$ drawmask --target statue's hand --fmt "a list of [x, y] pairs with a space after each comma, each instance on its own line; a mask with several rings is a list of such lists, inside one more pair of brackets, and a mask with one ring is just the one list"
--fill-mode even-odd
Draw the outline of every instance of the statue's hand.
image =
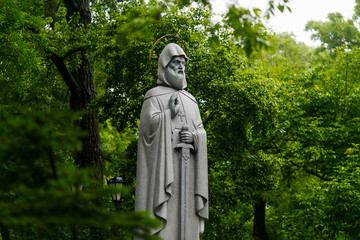
[[188, 143], [190, 144], [194, 142], [194, 138], [192, 133], [188, 131], [181, 131], [180, 134], [180, 142], [183, 143]]
[[177, 92], [175, 92], [175, 94], [174, 92], [170, 98], [169, 105], [169, 107], [171, 111], [171, 118], [177, 117], [176, 116], [179, 112], [180, 108], [179, 101], [178, 97], [179, 97]]

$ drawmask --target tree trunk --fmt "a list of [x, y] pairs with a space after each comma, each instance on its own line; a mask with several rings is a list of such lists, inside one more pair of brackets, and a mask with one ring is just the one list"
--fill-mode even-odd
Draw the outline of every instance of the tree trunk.
[[81, 51], [82, 59], [82, 63], [80, 68], [74, 73], [72, 73], [80, 89], [80, 93], [78, 90], [71, 91], [70, 104], [70, 109], [79, 111], [87, 109], [88, 112], [82, 115], [80, 120], [75, 123], [87, 132], [87, 136], [82, 139], [82, 150], [75, 153], [75, 162], [79, 167], [94, 168], [99, 170], [94, 177], [102, 182], [102, 172], [103, 166], [101, 146], [97, 119], [95, 113], [90, 110], [88, 108], [92, 100], [96, 98], [97, 94], [95, 88], [93, 78], [93, 70], [92, 65], [88, 59], [89, 54], [84, 50]]
[[253, 235], [255, 240], [269, 240], [269, 238], [266, 231], [265, 220], [265, 211], [266, 203], [264, 199], [260, 197], [256, 202], [254, 205], [254, 216]]
[[60, 5], [60, 4], [55, 2], [55, 0], [46, 0], [45, 3], [44, 8], [45, 6], [44, 13], [45, 17], [50, 17], [52, 18], [52, 22], [50, 24], [51, 29], [55, 30], [54, 29], [56, 20], [56, 13]]
[[[103, 161], [101, 147], [98, 124], [96, 116], [89, 108], [91, 101], [96, 98], [97, 94], [94, 83], [94, 76], [92, 63], [89, 59], [91, 52], [87, 49], [80, 49], [74, 52], [81, 54], [81, 63], [79, 68], [74, 72], [69, 72], [69, 71], [64, 62], [64, 58], [62, 58], [53, 54], [51, 58], [65, 82], [68, 86], [71, 94], [70, 101], [70, 109], [77, 111], [86, 111], [75, 124], [79, 126], [85, 131], [87, 132], [87, 136], [82, 139], [82, 150], [75, 153], [75, 163], [82, 168], [93, 168], [99, 170], [92, 176], [99, 180], [99, 184], [102, 185], [103, 171]], [[67, 10], [67, 19], [70, 20], [71, 16], [78, 12], [80, 16], [78, 27], [82, 27], [86, 28], [91, 22], [90, 4], [90, 0], [64, 0]]]

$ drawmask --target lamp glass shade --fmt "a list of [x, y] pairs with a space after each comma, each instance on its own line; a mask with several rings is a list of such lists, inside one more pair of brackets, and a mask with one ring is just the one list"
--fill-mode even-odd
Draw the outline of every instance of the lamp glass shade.
[[116, 177], [110, 178], [111, 179], [107, 180], [107, 183], [109, 187], [113, 203], [114, 202], [120, 202], [121, 198], [121, 190], [125, 181], [120, 177], [114, 176]]
[[112, 200], [115, 201], [120, 201], [121, 199], [121, 189], [123, 185], [123, 183], [112, 183], [114, 184], [110, 184]]
[[71, 191], [76, 192], [81, 192], [83, 189], [84, 185], [82, 184], [78, 185], [73, 185], [69, 188], [71, 188]]

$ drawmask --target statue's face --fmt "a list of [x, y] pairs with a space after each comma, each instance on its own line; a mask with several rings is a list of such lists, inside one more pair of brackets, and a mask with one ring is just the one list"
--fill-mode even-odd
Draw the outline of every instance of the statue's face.
[[179, 90], [182, 89], [184, 80], [185, 78], [185, 71], [186, 61], [184, 56], [175, 56], [166, 67], [165, 70], [165, 77], [169, 84], [174, 88]]

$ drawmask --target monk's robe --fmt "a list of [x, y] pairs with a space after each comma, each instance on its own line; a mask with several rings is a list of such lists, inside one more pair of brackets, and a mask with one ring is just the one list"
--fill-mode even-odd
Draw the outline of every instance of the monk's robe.
[[[187, 192], [188, 200], [185, 219], [186, 225], [186, 240], [198, 240], [204, 231], [204, 223], [208, 216], [208, 177], [206, 135], [201, 119], [197, 102], [191, 94], [184, 90], [178, 90], [165, 86], [157, 86], [146, 93], [144, 100], [140, 119], [137, 162], [136, 197], [136, 210], [148, 211], [162, 222], [161, 228], [156, 229], [154, 233], [166, 240], [178, 240], [180, 236], [181, 210], [181, 186], [181, 150], [174, 147], [181, 141], [179, 133], [184, 124], [188, 125], [189, 131], [193, 134], [194, 140], [193, 144], [194, 150], [191, 150], [188, 168], [188, 181]], [[180, 109], [179, 113], [172, 119], [169, 107], [170, 96], [178, 92], [178, 102]]]

